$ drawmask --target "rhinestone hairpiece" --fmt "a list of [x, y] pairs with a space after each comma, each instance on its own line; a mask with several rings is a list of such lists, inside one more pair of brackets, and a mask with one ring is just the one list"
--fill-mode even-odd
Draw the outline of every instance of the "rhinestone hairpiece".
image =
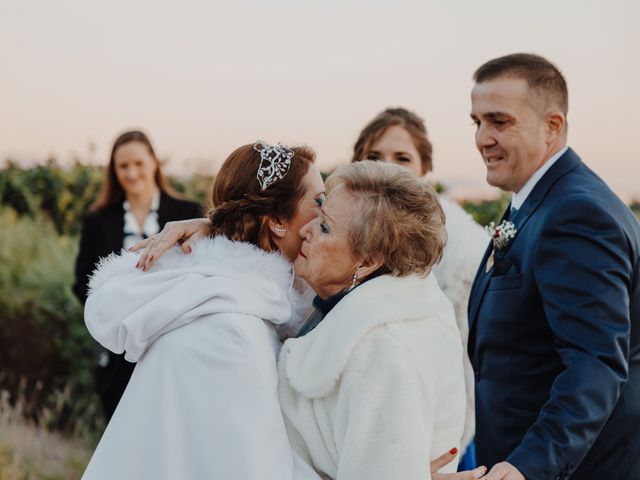
[[291, 164], [291, 160], [295, 155], [293, 150], [289, 146], [284, 146], [279, 143], [275, 145], [271, 145], [263, 141], [257, 141], [254, 145], [254, 149], [260, 153], [261, 161], [257, 173], [257, 178], [263, 191], [278, 180], [284, 178], [288, 172]]

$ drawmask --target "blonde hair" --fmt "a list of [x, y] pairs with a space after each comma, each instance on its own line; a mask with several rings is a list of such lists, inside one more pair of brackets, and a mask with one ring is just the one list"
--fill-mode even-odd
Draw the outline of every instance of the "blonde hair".
[[327, 190], [343, 186], [354, 199], [352, 206], [357, 215], [352, 215], [347, 226], [349, 242], [353, 253], [357, 258], [371, 259], [380, 254], [383, 260], [383, 265], [378, 273], [388, 273], [394, 276], [401, 276], [414, 273], [423, 274], [430, 272], [432, 267], [440, 261], [447, 238], [445, 227], [445, 216], [435, 191], [430, 185], [414, 177], [410, 172], [396, 165], [380, 162], [365, 160], [340, 167], [327, 179]]

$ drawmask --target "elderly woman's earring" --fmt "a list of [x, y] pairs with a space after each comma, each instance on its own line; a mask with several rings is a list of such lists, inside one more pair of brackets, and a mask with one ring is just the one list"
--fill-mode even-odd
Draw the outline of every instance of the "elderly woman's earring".
[[354, 272], [354, 274], [352, 278], [352, 282], [351, 286], [349, 290], [353, 290], [351, 289], [355, 288], [358, 277], [357, 272]]

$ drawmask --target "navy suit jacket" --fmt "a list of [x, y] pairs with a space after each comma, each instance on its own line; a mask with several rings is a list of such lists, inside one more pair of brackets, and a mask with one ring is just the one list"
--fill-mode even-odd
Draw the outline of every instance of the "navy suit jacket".
[[628, 207], [569, 149], [543, 176], [520, 209], [509, 219], [517, 228], [516, 236], [505, 249], [494, 253], [494, 267], [486, 273], [489, 248], [481, 264], [471, 292], [469, 304], [469, 353], [476, 375], [476, 434], [478, 463], [490, 466], [504, 460], [514, 464], [529, 480], [580, 479], [640, 479], [640, 225]]

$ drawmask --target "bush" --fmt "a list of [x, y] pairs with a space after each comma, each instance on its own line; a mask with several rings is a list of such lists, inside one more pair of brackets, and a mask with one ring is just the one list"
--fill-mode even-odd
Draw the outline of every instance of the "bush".
[[200, 174], [196, 174], [187, 179], [175, 177], [169, 177], [169, 183], [180, 195], [187, 199], [195, 202], [202, 206], [203, 212], [206, 212], [211, 206], [211, 189], [213, 181], [213, 177]]
[[[0, 204], [11, 208], [20, 216], [34, 217], [40, 215], [49, 218], [58, 234], [73, 236], [79, 233], [81, 226], [81, 219], [97, 196], [104, 174], [104, 167], [88, 166], [77, 162], [69, 168], [60, 167], [55, 159], [50, 159], [46, 165], [41, 165], [26, 169], [10, 162], [0, 172]], [[205, 175], [195, 175], [187, 179], [170, 177], [169, 181], [172, 187], [187, 198], [199, 203], [206, 209], [209, 205], [209, 191], [213, 178]]]
[[42, 214], [49, 218], [59, 234], [68, 234], [73, 235], [79, 232], [81, 218], [96, 195], [101, 183], [103, 172], [102, 168], [86, 166], [78, 163], [67, 169], [60, 167], [53, 158], [45, 165], [41, 165], [28, 169], [23, 169], [11, 163], [4, 170], [0, 170], [0, 204], [10, 207], [20, 215], [32, 217]]
[[24, 415], [41, 423], [46, 420], [44, 427], [58, 429], [72, 434], [84, 429], [90, 432], [99, 430], [100, 421], [97, 411], [92, 377], [94, 342], [84, 326], [82, 307], [72, 293], [73, 268], [78, 242], [65, 236], [59, 236], [51, 221], [38, 214], [21, 218], [12, 210], [0, 208], [0, 320], [0, 389], [8, 390], [14, 403], [21, 396], [29, 399], [24, 408]]
[[631, 210], [632, 210], [640, 222], [640, 200], [634, 200], [630, 205]]
[[475, 202], [466, 201], [462, 203], [463, 208], [470, 214], [479, 225], [484, 226], [488, 225], [491, 221], [498, 222], [510, 202], [511, 197], [511, 193], [503, 193], [498, 199]]

